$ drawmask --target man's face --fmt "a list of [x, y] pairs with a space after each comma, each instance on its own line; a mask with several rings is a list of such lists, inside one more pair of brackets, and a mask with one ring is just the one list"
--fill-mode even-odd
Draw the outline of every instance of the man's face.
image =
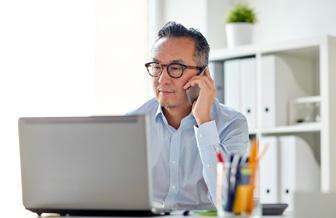
[[[170, 108], [182, 106], [184, 107], [188, 105], [187, 97], [186, 92], [183, 87], [191, 78], [197, 74], [197, 70], [193, 69], [185, 69], [182, 77], [178, 78], [173, 78], [168, 75], [166, 66], [163, 68], [162, 74], [158, 77], [152, 77], [152, 81], [153, 89], [157, 99], [162, 106]], [[195, 46], [193, 40], [185, 37], [179, 37], [177, 38], [162, 38], [156, 42], [153, 48], [152, 53], [152, 59], [157, 62], [161, 64], [180, 63], [186, 65], [197, 66], [194, 57]]]

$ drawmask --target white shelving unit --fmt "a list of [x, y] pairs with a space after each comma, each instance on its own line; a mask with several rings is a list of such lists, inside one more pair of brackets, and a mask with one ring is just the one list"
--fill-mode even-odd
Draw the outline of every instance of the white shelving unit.
[[[219, 63], [227, 60], [251, 57], [255, 57], [257, 72], [257, 127], [249, 132], [260, 138], [269, 135], [315, 134], [319, 134], [318, 138], [320, 141], [319, 148], [321, 175], [320, 181], [321, 187], [321, 191], [326, 192], [336, 192], [336, 84], [336, 38], [331, 36], [323, 36], [316, 38], [290, 41], [273, 44], [262, 44], [242, 46], [232, 49], [223, 49], [211, 51], [210, 58], [210, 63]], [[262, 128], [262, 122], [261, 115], [263, 109], [260, 105], [261, 99], [260, 97], [263, 91], [261, 64], [262, 57], [272, 54], [285, 56], [302, 57], [307, 59], [316, 61], [317, 68], [313, 70], [317, 72], [317, 92], [310, 96], [301, 97], [294, 100], [298, 103], [307, 103], [320, 102], [320, 122], [306, 123], [284, 126], [283, 125], [270, 128]]]

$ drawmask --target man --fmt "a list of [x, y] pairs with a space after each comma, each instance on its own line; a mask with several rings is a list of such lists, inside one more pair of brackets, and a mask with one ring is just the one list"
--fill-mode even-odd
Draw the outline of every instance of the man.
[[[217, 101], [215, 84], [210, 75], [208, 68], [209, 45], [203, 35], [195, 29], [187, 29], [183, 25], [173, 22], [169, 22], [158, 32], [158, 37], [152, 48], [152, 60], [145, 65], [152, 80], [153, 88], [156, 98], [149, 101], [139, 108], [132, 114], [148, 114], [150, 118], [151, 144], [152, 158], [151, 162], [154, 194], [154, 200], [168, 208], [179, 209], [208, 209], [214, 207], [216, 176], [216, 149], [222, 150], [226, 156], [231, 153], [245, 153], [248, 140], [248, 129], [246, 120], [243, 115], [224, 106]], [[196, 86], [200, 87], [198, 99], [190, 105], [186, 93], [187, 89]]]

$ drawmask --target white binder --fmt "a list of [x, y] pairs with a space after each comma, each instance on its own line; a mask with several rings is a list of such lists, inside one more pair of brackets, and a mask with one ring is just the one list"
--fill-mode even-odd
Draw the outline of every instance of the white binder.
[[[275, 88], [276, 90], [275, 83], [275, 57], [273, 56], [266, 56], [262, 58], [262, 65], [261, 82], [263, 93], [261, 93], [261, 107], [262, 105], [261, 111], [262, 109], [261, 116], [261, 126], [264, 127], [271, 127], [275, 126], [275, 119], [276, 121], [275, 114], [275, 109], [276, 111], [275, 102]], [[277, 119], [278, 123], [283, 123], [284, 121], [284, 117], [278, 117]]]
[[279, 164], [279, 147], [277, 143], [277, 138], [272, 136], [268, 136], [270, 137], [265, 137], [261, 138], [260, 145], [260, 151], [264, 150], [265, 147], [268, 146], [267, 151], [263, 157], [260, 161], [260, 189], [260, 199], [261, 203], [280, 203], [280, 194], [279, 190], [280, 184], [279, 185], [280, 180], [280, 176], [279, 167], [278, 162]]
[[240, 61], [238, 58], [237, 60], [233, 60], [225, 61], [224, 64], [224, 101], [225, 105], [226, 105], [238, 111], [241, 111], [241, 92], [240, 87], [241, 83], [240, 66]]
[[256, 70], [256, 62], [255, 58], [246, 58], [244, 59], [229, 60], [224, 62], [224, 94], [225, 104], [230, 107], [242, 113], [247, 119], [249, 129], [256, 129], [257, 119], [257, 101]]
[[289, 124], [288, 115], [289, 101], [298, 97], [313, 95], [314, 92], [313, 77], [308, 75], [313, 73], [313, 67], [311, 67], [312, 63], [308, 60], [303, 59], [290, 56], [272, 55], [264, 55], [261, 60], [261, 86], [262, 90], [261, 95], [261, 127], [266, 128], [287, 125]]
[[282, 136], [278, 138], [280, 150], [281, 178], [280, 188], [281, 192], [281, 202], [289, 204], [288, 210], [292, 210], [293, 206], [292, 201], [294, 192], [299, 191], [320, 191], [320, 169], [312, 151], [312, 150], [306, 141], [299, 137], [293, 136]]
[[254, 58], [249, 58], [245, 59], [241, 59], [240, 63], [241, 83], [241, 111], [245, 116], [247, 120], [250, 131], [252, 128], [253, 130], [257, 128], [257, 78], [256, 63], [256, 59]]

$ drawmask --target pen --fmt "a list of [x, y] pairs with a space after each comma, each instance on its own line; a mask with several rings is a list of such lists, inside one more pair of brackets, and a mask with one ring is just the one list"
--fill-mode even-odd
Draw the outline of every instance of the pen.
[[230, 183], [231, 171], [231, 167], [234, 155], [232, 154], [231, 153], [229, 157], [228, 170], [226, 180], [225, 182], [227, 185], [226, 201], [225, 204], [225, 211], [229, 211], [229, 203], [230, 205], [229, 200], [231, 199], [230, 196], [230, 189], [231, 185]]
[[225, 210], [229, 212], [232, 212], [232, 209], [235, 196], [236, 181], [236, 177], [237, 169], [240, 157], [238, 154], [234, 154], [230, 166], [229, 170], [228, 193], [227, 202], [225, 206]]
[[224, 159], [221, 152], [217, 152], [216, 154], [217, 162], [217, 179], [216, 198], [216, 202], [217, 214], [219, 217], [223, 217], [224, 216], [223, 205], [223, 198], [222, 200], [223, 192], [223, 177]]

